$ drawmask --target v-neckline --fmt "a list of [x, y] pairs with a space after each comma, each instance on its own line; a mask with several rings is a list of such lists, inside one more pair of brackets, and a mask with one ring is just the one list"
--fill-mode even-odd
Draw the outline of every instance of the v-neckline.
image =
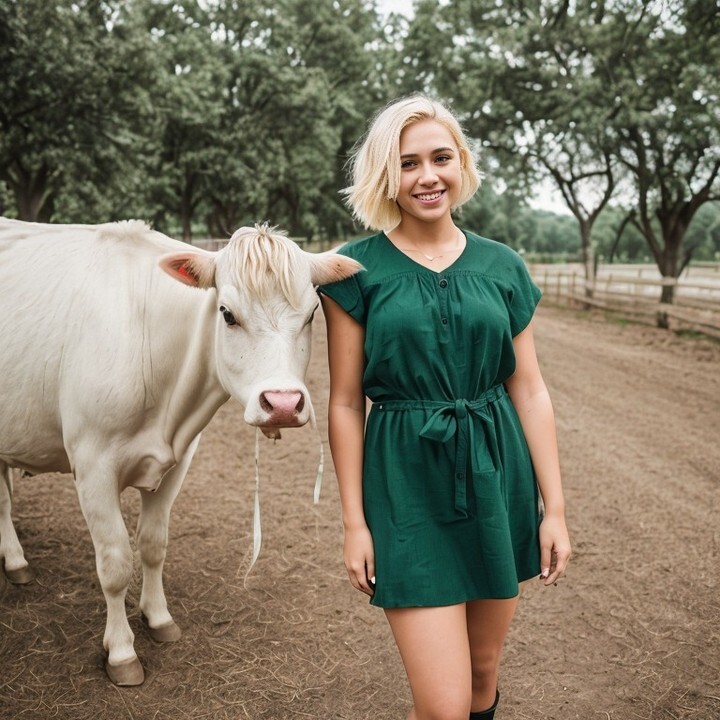
[[458, 228], [465, 238], [465, 246], [452, 263], [441, 269], [436, 270], [425, 265], [415, 260], [409, 255], [394, 244], [384, 231], [381, 233], [386, 242], [394, 252], [405, 258], [408, 262], [417, 267], [427, 271], [435, 275], [439, 275], [449, 271], [462, 260], [467, 251], [470, 240], [466, 232], [462, 229]]

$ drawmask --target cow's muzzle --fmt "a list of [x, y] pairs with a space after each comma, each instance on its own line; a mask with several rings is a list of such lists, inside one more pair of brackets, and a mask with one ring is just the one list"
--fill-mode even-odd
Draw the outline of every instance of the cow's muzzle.
[[261, 409], [269, 416], [259, 426], [264, 427], [278, 428], [283, 427], [298, 427], [304, 424], [307, 420], [303, 413], [306, 401], [304, 393], [298, 390], [283, 390], [281, 391], [265, 391], [260, 393], [259, 401]]

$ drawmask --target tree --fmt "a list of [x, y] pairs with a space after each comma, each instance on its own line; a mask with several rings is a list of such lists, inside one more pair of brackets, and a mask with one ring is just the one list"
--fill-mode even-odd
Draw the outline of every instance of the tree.
[[[616, 11], [608, 21], [608, 30], [624, 41], [601, 65], [603, 80], [615, 98], [611, 129], [616, 153], [632, 180], [632, 206], [629, 211], [629, 221], [644, 236], [663, 277], [675, 280], [692, 257], [692, 245], [684, 246], [686, 234], [697, 211], [706, 203], [720, 198], [720, 83], [717, 72], [720, 61], [720, 15], [713, 4], [694, 0], [665, 2], [629, 3], [624, 14]], [[674, 296], [674, 284], [665, 284], [660, 302], [671, 303]], [[657, 324], [668, 327], [668, 316], [660, 311]]]
[[499, 4], [491, 0], [453, 0], [444, 6], [425, 0], [419, 4], [405, 44], [405, 62], [418, 69], [424, 85], [450, 102], [461, 115], [467, 130], [481, 140], [490, 170], [510, 185], [529, 195], [535, 186], [548, 176], [554, 181], [578, 223], [586, 275], [591, 280], [594, 273], [592, 227], [612, 195], [615, 185], [614, 162], [606, 141], [606, 108], [597, 109], [595, 99], [602, 91], [589, 51], [589, 38], [598, 33], [599, 18], [591, 3], [562, 4], [548, 0], [512, 0]]
[[365, 49], [366, 40], [373, 35], [375, 16], [372, 6], [346, 0], [311, 5], [301, 0], [277, 0], [255, 4], [219, 2], [209, 10], [212, 32], [217, 44], [220, 61], [228, 73], [223, 95], [218, 139], [222, 153], [215, 166], [207, 203], [208, 223], [213, 234], [225, 234], [238, 224], [269, 218], [294, 234], [309, 237], [349, 224], [349, 216], [341, 210], [338, 195], [340, 170], [352, 131], [364, 119], [367, 91], [362, 84], [369, 74], [372, 52]]
[[195, 216], [210, 191], [216, 169], [226, 151], [221, 128], [229, 71], [222, 61], [207, 13], [201, 3], [191, 0], [180, 5], [147, 0], [135, 1], [136, 10], [142, 18], [145, 33], [152, 39], [156, 67], [158, 71], [158, 90], [154, 105], [157, 119], [157, 143], [151, 144], [143, 161], [147, 180], [146, 192], [154, 208], [153, 223], [157, 228], [165, 228], [179, 218], [180, 232], [185, 241], [191, 241]]
[[128, 169], [134, 142], [152, 114], [151, 96], [154, 83], [152, 64], [148, 62], [148, 44], [128, 19], [120, 3], [85, 0], [46, 3], [42, 0], [27, 0], [21, 3], [0, 0], [0, 64], [4, 68], [0, 87], [0, 179], [7, 185], [14, 200], [18, 217], [27, 220], [49, 220], [62, 186], [77, 181], [89, 195], [98, 187]]
[[0, 0], [0, 60], [4, 71], [0, 91], [0, 198], [9, 213], [32, 220], [94, 221], [139, 214], [168, 232], [178, 228], [187, 240], [202, 217], [213, 235], [225, 236], [241, 224], [268, 218], [299, 235], [349, 232], [353, 225], [338, 196], [350, 147], [359, 136], [372, 109], [387, 98], [377, 80], [385, 46], [372, 0], [326, 0], [312, 5], [301, 0], [227, 0], [175, 3], [164, 0], [62, 0], [56, 2]]
[[[451, 103], [460, 111], [470, 132], [483, 140], [491, 169], [501, 174], [506, 183], [528, 190], [543, 177], [552, 177], [579, 224], [587, 277], [592, 278], [592, 227], [621, 184], [622, 202], [631, 212], [627, 220], [644, 236], [663, 276], [674, 280], [692, 256], [693, 244], [682, 244], [695, 213], [703, 204], [719, 198], [720, 146], [720, 83], [716, 68], [720, 66], [719, 15], [716, 4], [693, 0], [611, 0], [582, 3], [554, 0], [453, 0], [443, 5], [426, 0], [420, 1], [404, 47], [404, 62], [417, 70], [415, 81]], [[661, 301], [672, 302], [673, 284], [665, 285]]]

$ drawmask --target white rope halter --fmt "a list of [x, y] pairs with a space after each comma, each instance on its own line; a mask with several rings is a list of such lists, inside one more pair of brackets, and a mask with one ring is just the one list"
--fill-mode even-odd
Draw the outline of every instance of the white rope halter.
[[[255, 489], [253, 523], [253, 549], [252, 558], [244, 579], [246, 581], [260, 553], [262, 541], [262, 535], [260, 505], [260, 475], [259, 466], [261, 429], [257, 427], [255, 435], [255, 455], [254, 459], [255, 473]], [[319, 504], [324, 468], [324, 446], [320, 437], [319, 442], [319, 462], [314, 486], [313, 497], [314, 504]], [[311, 408], [310, 425], [317, 432], [317, 426], [314, 408]], [[278, 438], [274, 438], [272, 442], [276, 442]]]

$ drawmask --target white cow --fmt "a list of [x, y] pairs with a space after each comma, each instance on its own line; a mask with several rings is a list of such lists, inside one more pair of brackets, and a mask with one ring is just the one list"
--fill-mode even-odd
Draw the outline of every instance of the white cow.
[[199, 441], [199, 435], [221, 405], [232, 396], [245, 406], [244, 420], [271, 435], [278, 428], [304, 425], [313, 412], [304, 379], [309, 359], [311, 323], [318, 301], [313, 285], [344, 278], [360, 269], [355, 262], [333, 253], [308, 254], [283, 235], [262, 227], [239, 229], [224, 249], [214, 253], [198, 250], [153, 231], [139, 221], [102, 225], [47, 225], [0, 219], [0, 398], [0, 551], [9, 580], [22, 583], [33, 578], [11, 521], [13, 467], [36, 473], [54, 471], [74, 473], [79, 501], [94, 543], [97, 571], [108, 608], [104, 642], [108, 676], [119, 685], [141, 684], [145, 675], [134, 649], [124, 604], [134, 561], [120, 506], [120, 492], [131, 486], [141, 490], [142, 501], [136, 539], [142, 561], [143, 579], [140, 607], [152, 634], [157, 640], [175, 640], [181, 635], [168, 610], [162, 583], [169, 513]]

